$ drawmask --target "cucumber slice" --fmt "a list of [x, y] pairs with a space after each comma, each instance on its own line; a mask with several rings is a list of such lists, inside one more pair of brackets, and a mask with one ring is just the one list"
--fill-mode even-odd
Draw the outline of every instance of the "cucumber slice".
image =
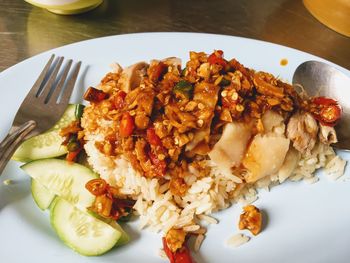
[[45, 210], [49, 208], [56, 195], [50, 191], [35, 179], [32, 179], [31, 182], [31, 190], [33, 198], [38, 207], [42, 210]]
[[85, 184], [90, 180], [99, 177], [94, 172], [82, 165], [74, 163], [68, 163], [67, 161], [58, 159], [41, 159], [43, 160], [38, 160], [22, 165], [21, 168], [28, 174], [44, 186], [51, 192], [64, 199], [84, 211], [91, 206], [95, 198], [85, 187]]
[[34, 160], [40, 159], [60, 156], [68, 152], [67, 151], [66, 147], [61, 145], [63, 141], [63, 139], [59, 134], [60, 129], [67, 126], [70, 123], [76, 119], [76, 114], [75, 116], [76, 109], [82, 107], [78, 105], [69, 105], [65, 111], [61, 118], [51, 129], [46, 132], [28, 139], [21, 144], [12, 157], [12, 159], [17, 161], [24, 162], [28, 162]]
[[80, 254], [87, 256], [97, 256], [105, 253], [115, 246], [122, 235], [120, 231], [88, 214], [81, 211], [63, 199], [57, 198], [58, 199], [53, 207], [52, 207], [50, 216], [52, 225], [61, 240], [67, 245]]

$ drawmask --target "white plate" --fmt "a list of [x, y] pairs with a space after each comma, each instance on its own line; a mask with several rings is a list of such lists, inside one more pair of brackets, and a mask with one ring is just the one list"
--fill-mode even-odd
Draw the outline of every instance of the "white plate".
[[[289, 182], [274, 188], [270, 192], [262, 191], [256, 205], [265, 211], [268, 218], [264, 231], [239, 248], [233, 249], [226, 246], [225, 241], [232, 235], [238, 232], [237, 221], [242, 208], [238, 205], [214, 215], [221, 223], [209, 227], [209, 231], [198, 255], [195, 255], [197, 262], [270, 262], [306, 263], [315, 262], [349, 262], [350, 226], [350, 192], [349, 169], [341, 180], [334, 182], [329, 180], [320, 172], [320, 182], [310, 186], [303, 182]], [[52, 50], [26, 60], [1, 73], [0, 78], [1, 95], [0, 100], [0, 138], [4, 137], [20, 104], [52, 52], [53, 53], [84, 62], [72, 102], [79, 102], [84, 89], [90, 85], [96, 85], [108, 70], [111, 63], [116, 61], [125, 66], [141, 60], [179, 56], [186, 62], [189, 50], [211, 52], [215, 49], [224, 49], [226, 59], [236, 57], [240, 62], [249, 67], [270, 72], [290, 82], [294, 69], [302, 62], [308, 60], [322, 60], [322, 59], [293, 49], [265, 42], [229, 36], [186, 33], [148, 33], [114, 36], [81, 42]], [[18, 167], [18, 163], [10, 162], [0, 179], [0, 262], [48, 262], [52, 263], [105, 262], [132, 262], [153, 263], [166, 261], [158, 257], [158, 251], [161, 246], [161, 236], [147, 231], [137, 231], [137, 222], [131, 223], [126, 229], [133, 238], [129, 245], [116, 249], [101, 257], [89, 258], [81, 256], [62, 244], [50, 226], [48, 216], [36, 207], [31, 197], [28, 178]], [[2, 181], [11, 178], [15, 184], [8, 186], [3, 185]], [[288, 59], [288, 66], [281, 66], [279, 61], [284, 58]], [[349, 161], [350, 155], [341, 151], [342, 156]], [[349, 71], [339, 67], [344, 72], [350, 76]]]

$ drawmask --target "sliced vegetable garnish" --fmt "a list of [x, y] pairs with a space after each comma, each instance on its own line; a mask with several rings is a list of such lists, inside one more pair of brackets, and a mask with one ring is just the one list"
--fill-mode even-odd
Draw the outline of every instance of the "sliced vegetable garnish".
[[77, 120], [80, 120], [81, 116], [82, 117], [85, 106], [81, 104], [77, 104], [75, 110], [75, 116]]
[[91, 193], [96, 196], [101, 195], [106, 193], [107, 188], [107, 184], [105, 180], [98, 178], [100, 179], [94, 179], [87, 182], [85, 186], [87, 190]]
[[341, 111], [338, 105], [330, 105], [323, 108], [322, 109], [320, 114], [322, 118], [323, 121], [327, 123], [334, 123], [340, 118], [341, 112]]
[[338, 103], [334, 100], [329, 98], [323, 97], [317, 97], [312, 99], [312, 103], [316, 106], [316, 109], [312, 109], [312, 113], [314, 117], [324, 125], [329, 126], [335, 126], [340, 118], [342, 113], [341, 108]]
[[118, 198], [119, 192], [117, 188], [110, 186], [104, 179], [100, 178], [98, 179], [94, 179], [87, 182], [85, 186], [88, 191], [92, 194], [96, 196], [96, 198], [89, 210], [95, 213], [104, 218], [108, 218], [118, 220], [122, 218], [127, 219], [132, 213], [132, 208], [136, 202], [132, 200]]
[[173, 91], [176, 95], [179, 95], [185, 97], [186, 99], [190, 99], [192, 96], [193, 92], [193, 88], [192, 84], [185, 80], [181, 80], [174, 86]]

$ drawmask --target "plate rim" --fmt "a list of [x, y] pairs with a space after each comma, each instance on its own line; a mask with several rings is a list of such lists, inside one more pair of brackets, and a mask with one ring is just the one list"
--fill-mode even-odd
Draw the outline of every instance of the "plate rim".
[[154, 35], [160, 36], [173, 35], [192, 35], [206, 37], [211, 37], [230, 38], [239, 40], [244, 41], [260, 43], [264, 45], [276, 46], [276, 47], [285, 49], [289, 49], [290, 51], [297, 52], [304, 56], [313, 56], [317, 60], [328, 63], [342, 71], [346, 74], [350, 76], [350, 68], [349, 70], [333, 62], [326, 59], [305, 51], [300, 50], [296, 48], [291, 47], [276, 43], [263, 40], [245, 37], [232, 35], [220, 34], [213, 33], [191, 32], [172, 31], [167, 32], [166, 31], [162, 32], [144, 32], [130, 33], [110, 35], [99, 37], [87, 39], [59, 46], [39, 53], [24, 59], [0, 72], [0, 77], [5, 74], [13, 70], [17, 66], [21, 65], [27, 62], [32, 59], [51, 53], [55, 52], [60, 49], [70, 46], [80, 45], [88, 42], [108, 40], [108, 39], [130, 37], [134, 38], [137, 37], [148, 37]]

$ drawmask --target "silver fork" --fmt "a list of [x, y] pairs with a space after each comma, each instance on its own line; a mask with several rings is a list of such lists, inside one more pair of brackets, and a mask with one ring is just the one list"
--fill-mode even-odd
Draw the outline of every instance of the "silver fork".
[[59, 120], [67, 106], [77, 78], [81, 64], [80, 60], [71, 70], [73, 61], [69, 59], [59, 74], [61, 67], [63, 63], [64, 57], [59, 57], [54, 61], [55, 56], [53, 54], [31, 89], [23, 101], [15, 117], [10, 130], [8, 134], [0, 144], [0, 175], [11, 157], [23, 140], [32, 137], [49, 129]]

